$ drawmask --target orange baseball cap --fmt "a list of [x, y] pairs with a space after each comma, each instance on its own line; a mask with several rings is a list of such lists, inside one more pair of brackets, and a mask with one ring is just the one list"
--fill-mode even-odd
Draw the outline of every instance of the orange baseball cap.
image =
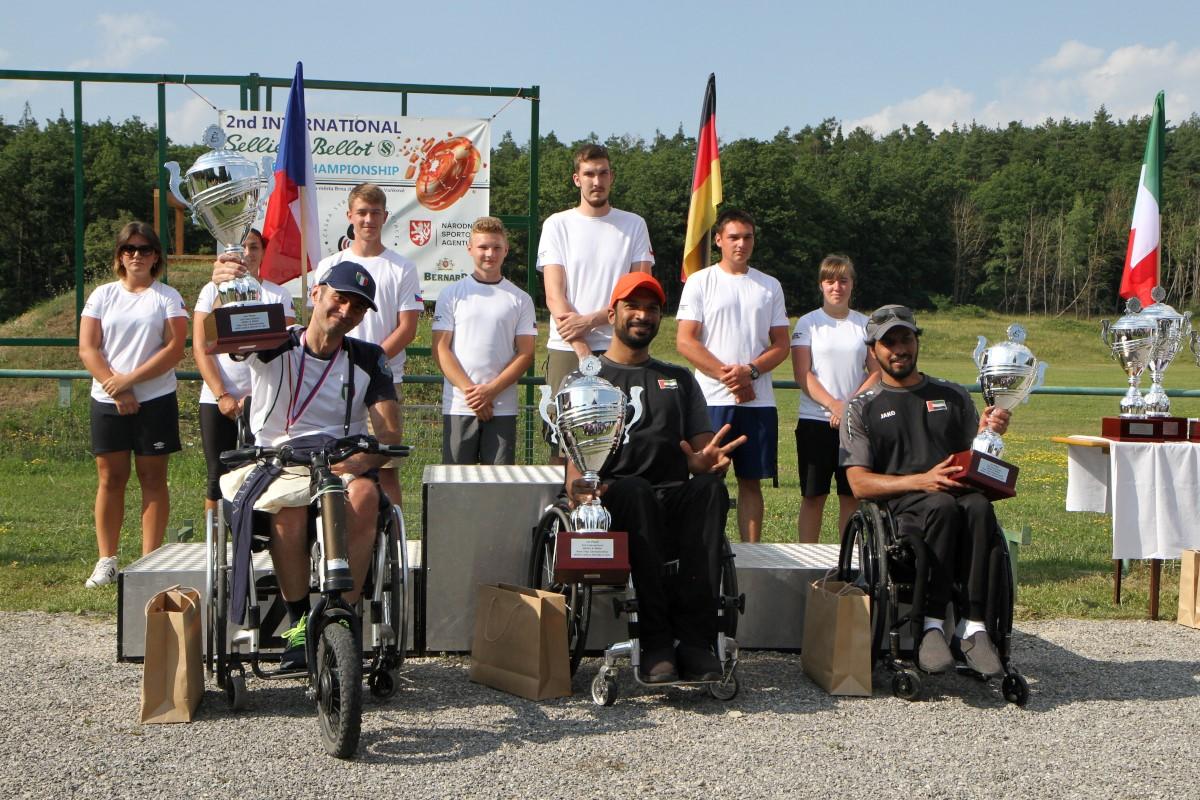
[[651, 274], [643, 272], [631, 272], [623, 275], [617, 282], [610, 299], [610, 308], [614, 308], [617, 302], [626, 299], [639, 288], [647, 288], [656, 295], [660, 303], [665, 304], [666, 300], [665, 293], [661, 285]]

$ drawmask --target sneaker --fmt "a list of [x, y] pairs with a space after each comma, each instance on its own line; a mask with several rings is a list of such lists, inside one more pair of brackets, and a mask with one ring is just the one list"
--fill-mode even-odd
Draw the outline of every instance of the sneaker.
[[649, 684], [656, 684], [673, 682], [678, 680], [674, 649], [669, 646], [643, 652], [639, 672], [642, 681]]
[[984, 631], [979, 631], [959, 641], [959, 648], [968, 666], [973, 670], [986, 677], [994, 677], [1003, 673], [1003, 668], [996, 650], [988, 634]]
[[280, 659], [280, 670], [301, 670], [307, 668], [306, 641], [307, 614], [303, 614], [295, 625], [282, 633], [282, 637], [286, 643], [286, 647]]
[[923, 632], [918, 652], [918, 666], [923, 671], [932, 674], [942, 673], [953, 667], [954, 661], [944, 634], [940, 629], [931, 628]]
[[99, 558], [90, 577], [85, 581], [85, 588], [95, 588], [113, 583], [116, 580], [118, 560], [116, 556]]
[[704, 682], [720, 680], [723, 676], [722, 664], [710, 647], [680, 643], [677, 648], [676, 652], [682, 678], [687, 681], [700, 681]]

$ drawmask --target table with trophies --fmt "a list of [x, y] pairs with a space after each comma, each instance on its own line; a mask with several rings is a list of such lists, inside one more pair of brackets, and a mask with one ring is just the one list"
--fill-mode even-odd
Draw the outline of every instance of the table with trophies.
[[[1200, 427], [1200, 420], [1172, 416], [1170, 400], [1163, 388], [1164, 371], [1188, 341], [1194, 354], [1200, 353], [1200, 340], [1191, 330], [1190, 312], [1180, 313], [1164, 302], [1165, 292], [1157, 286], [1152, 293], [1153, 303], [1143, 308], [1135, 297], [1127, 303], [1125, 315], [1113, 323], [1102, 321], [1101, 338], [1127, 375], [1129, 387], [1120, 404], [1120, 415], [1102, 418], [1101, 436], [1072, 435], [1052, 438], [1068, 446], [1068, 483], [1065, 510], [1111, 514], [1114, 570], [1114, 604], [1121, 600], [1122, 561], [1132, 559], [1150, 560], [1150, 618], [1158, 619], [1161, 566], [1164, 559], [1178, 559], [1183, 549], [1200, 547]], [[1144, 397], [1139, 390], [1141, 376], [1149, 369], [1152, 387]]]

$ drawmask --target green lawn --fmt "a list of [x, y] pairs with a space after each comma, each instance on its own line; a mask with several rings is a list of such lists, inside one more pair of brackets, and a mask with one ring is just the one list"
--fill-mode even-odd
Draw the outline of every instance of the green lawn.
[[[87, 382], [76, 381], [70, 407], [59, 409], [54, 381], [19, 379], [0, 382], [0, 475], [6, 483], [0, 506], [0, 608], [113, 612], [115, 589], [83, 590], [82, 586], [96, 555], [91, 515], [96, 476], [87, 449]], [[996, 506], [1002, 525], [1016, 529], [1029, 525], [1034, 542], [1020, 551], [1018, 613], [1021, 618], [1070, 617], [1108, 618], [1145, 616], [1149, 570], [1138, 564], [1124, 585], [1125, 603], [1118, 608], [1111, 605], [1111, 535], [1107, 516], [1065, 513], [1066, 451], [1048, 438], [1063, 433], [1099, 433], [1099, 417], [1116, 413], [1118, 398], [1040, 395], [1016, 410], [1007, 441], [1006, 457], [1021, 467], [1018, 497]], [[1028, 346], [1049, 364], [1047, 385], [1124, 387], [1124, 376], [1099, 343], [1099, 322], [1032, 317], [1018, 320], [1029, 329]], [[1011, 319], [991, 314], [920, 314], [924, 334], [921, 366], [925, 372], [968, 383], [976, 379], [971, 357], [977, 334], [999, 341]], [[405, 472], [406, 514], [411, 537], [420, 534], [421, 471], [440, 457], [440, 386], [411, 384], [406, 390], [406, 432], [416, 450]], [[780, 488], [766, 488], [765, 540], [794, 541], [799, 498], [793, 435], [797, 390], [777, 390], [780, 413]], [[194, 415], [185, 413], [182, 425], [184, 452], [171, 459], [172, 526], [201, 521], [204, 467]], [[0, 330], [0, 335], [70, 335], [72, 302], [59, 298]], [[0, 348], [0, 368], [80, 368], [71, 348]], [[120, 560], [125, 564], [138, 554], [138, 492], [130, 490]], [[1190, 354], [1181, 354], [1168, 374], [1167, 387], [1192, 388], [1197, 380]], [[1162, 615], [1174, 618], [1177, 592], [1177, 564], [1168, 561], [1163, 575]], [[190, 298], [202, 284], [203, 269], [173, 264], [172, 280]], [[676, 361], [673, 320], [666, 320], [653, 350], [657, 357]], [[1181, 416], [1200, 416], [1200, 398], [1174, 399], [1174, 411]], [[436, 374], [428, 357], [410, 357], [409, 374]], [[834, 506], [830, 502], [821, 541], [836, 541]], [[195, 408], [197, 385], [181, 387], [181, 409]], [[425, 319], [416, 344], [429, 344], [429, 327]], [[544, 463], [545, 449], [537, 443], [532, 462]], [[775, 373], [776, 380], [792, 380], [787, 364]]]

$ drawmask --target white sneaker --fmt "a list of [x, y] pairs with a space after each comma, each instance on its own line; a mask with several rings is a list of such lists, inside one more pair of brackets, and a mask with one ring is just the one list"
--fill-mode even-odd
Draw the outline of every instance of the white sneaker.
[[94, 588], [110, 584], [116, 580], [117, 570], [117, 556], [99, 558], [92, 573], [85, 583], [85, 588]]

